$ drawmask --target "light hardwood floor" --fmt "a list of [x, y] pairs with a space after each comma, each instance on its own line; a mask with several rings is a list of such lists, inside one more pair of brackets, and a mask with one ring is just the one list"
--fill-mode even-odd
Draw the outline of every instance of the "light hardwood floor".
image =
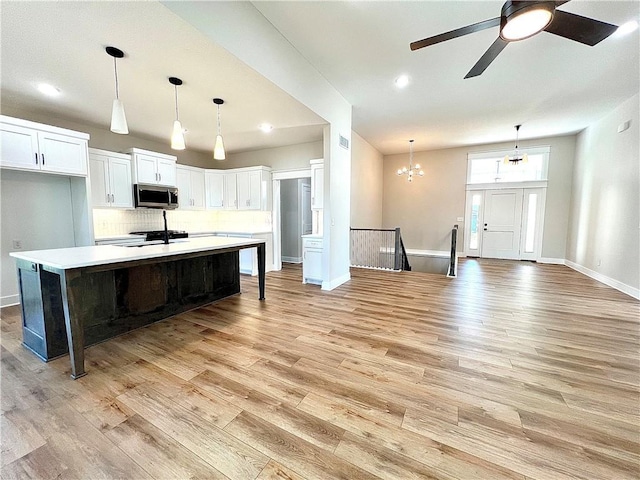
[[2, 463], [1, 478], [84, 479], [112, 478], [297, 479], [433, 478], [438, 479], [636, 479], [640, 477], [640, 309], [639, 302], [562, 266], [470, 260], [461, 261], [458, 279], [418, 273], [399, 273], [352, 269], [352, 281], [331, 292], [300, 283], [301, 269], [292, 266], [267, 275], [267, 301], [257, 301], [257, 280], [243, 276], [242, 294], [86, 349], [88, 376], [72, 381], [67, 356], [45, 364], [21, 346], [20, 314], [15, 307], [2, 310]]

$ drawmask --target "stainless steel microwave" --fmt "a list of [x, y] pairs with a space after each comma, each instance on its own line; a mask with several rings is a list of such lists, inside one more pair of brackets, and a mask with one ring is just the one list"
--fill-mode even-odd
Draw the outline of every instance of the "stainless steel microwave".
[[134, 184], [134, 199], [136, 208], [147, 208], [170, 209], [174, 209], [179, 206], [178, 193], [178, 189], [175, 187], [141, 184]]

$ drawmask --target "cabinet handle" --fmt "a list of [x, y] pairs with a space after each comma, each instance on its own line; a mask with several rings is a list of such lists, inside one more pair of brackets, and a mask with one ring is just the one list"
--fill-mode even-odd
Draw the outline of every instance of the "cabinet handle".
[[107, 196], [107, 203], [110, 203], [110, 195], [109, 194], [105, 195]]
[[45, 155], [43, 154], [41, 154], [42, 160], [42, 165], [46, 164], [45, 163]]
[[35, 162], [37, 166], [38, 163], [38, 153], [35, 153]]
[[158, 176], [160, 181], [161, 181], [161, 175], [159, 172]]
[[115, 201], [114, 194], [111, 194], [111, 200], [113, 204]]

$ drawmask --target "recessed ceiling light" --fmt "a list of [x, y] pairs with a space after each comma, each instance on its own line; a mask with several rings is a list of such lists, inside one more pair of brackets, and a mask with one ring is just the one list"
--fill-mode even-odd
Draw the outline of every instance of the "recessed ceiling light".
[[60, 95], [60, 90], [57, 88], [49, 84], [44, 83], [40, 83], [37, 88], [40, 92], [48, 96], [56, 96]]
[[260, 125], [259, 124], [259, 129], [266, 133], [270, 132], [273, 128], [273, 126], [269, 124], [265, 123], [264, 123]]
[[638, 29], [638, 23], [635, 19], [631, 21], [627, 22], [618, 27], [618, 28], [614, 34], [618, 37], [623, 36], [632, 32]]
[[409, 77], [406, 75], [402, 75], [395, 79], [395, 83], [398, 88], [403, 88], [407, 86], [409, 82]]

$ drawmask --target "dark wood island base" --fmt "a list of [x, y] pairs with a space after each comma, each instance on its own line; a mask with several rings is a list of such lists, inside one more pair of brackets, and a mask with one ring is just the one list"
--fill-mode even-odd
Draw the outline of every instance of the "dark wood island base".
[[75, 379], [86, 374], [84, 367], [84, 348], [188, 310], [240, 293], [239, 252], [241, 248], [257, 247], [259, 282], [259, 300], [265, 299], [265, 242], [253, 242], [247, 245], [218, 248], [214, 250], [184, 253], [73, 268], [62, 268], [32, 261], [16, 256], [23, 322], [23, 344], [45, 362], [69, 352], [71, 363], [71, 376]]

